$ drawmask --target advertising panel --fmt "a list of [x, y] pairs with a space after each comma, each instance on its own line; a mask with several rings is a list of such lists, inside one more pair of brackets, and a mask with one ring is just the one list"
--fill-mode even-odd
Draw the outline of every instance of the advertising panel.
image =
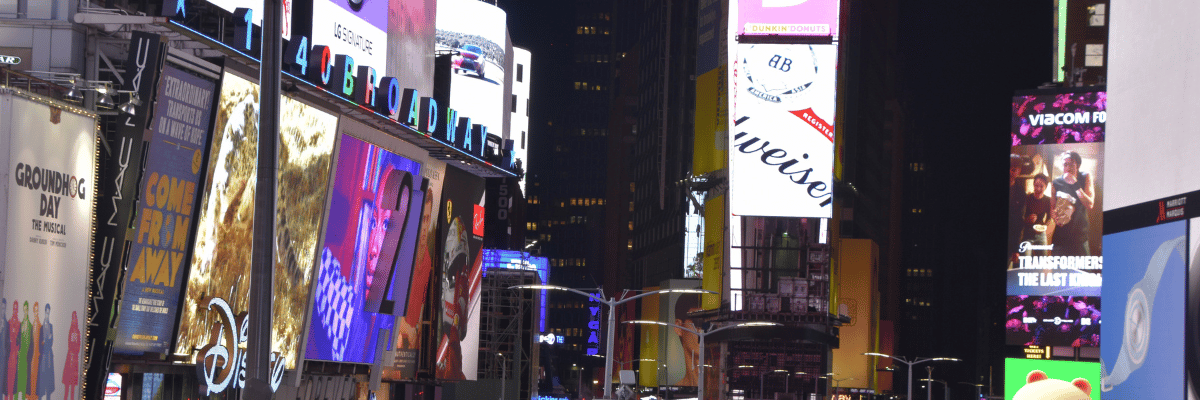
[[506, 13], [496, 6], [476, 0], [439, 0], [436, 27], [436, 50], [456, 52], [451, 58], [452, 69], [450, 102], [449, 107], [457, 111], [459, 116], [469, 116], [472, 124], [479, 124], [493, 132], [501, 132], [503, 128], [504, 105], [505, 57]]
[[740, 216], [781, 216], [830, 218], [832, 211], [832, 174], [834, 151], [835, 86], [837, 54], [837, 45], [739, 44], [737, 62], [734, 69], [735, 87], [732, 99], [734, 116], [729, 141], [729, 156], [730, 214]]
[[1013, 97], [1012, 108], [1008, 249], [1007, 272], [1006, 342], [1011, 345], [1099, 346], [1100, 300], [1103, 264], [1101, 233], [1103, 229], [1104, 146], [1107, 97], [1103, 91], [1040, 91]]
[[305, 358], [338, 362], [373, 363], [381, 330], [392, 332], [395, 317], [406, 309], [416, 242], [424, 196], [420, 167], [417, 162], [350, 135], [343, 123], [337, 164], [335, 168], [325, 231], [313, 296], [313, 310]]
[[[697, 386], [699, 370], [699, 339], [697, 335], [676, 327], [659, 327], [667, 334], [662, 338], [666, 340], [662, 348], [666, 350], [665, 358], [661, 358], [667, 366], [663, 386]], [[666, 308], [659, 313], [666, 317], [663, 321], [700, 332], [700, 321], [695, 321], [688, 317], [687, 313], [700, 310], [699, 294], [666, 294]], [[696, 288], [698, 282], [683, 280], [670, 280], [665, 286], [671, 288]], [[651, 325], [643, 328], [654, 329]]]
[[1109, 267], [1106, 273], [1103, 295], [1110, 303], [1125, 305], [1110, 307], [1105, 311], [1109, 323], [1102, 326], [1102, 335], [1108, 338], [1101, 346], [1102, 379], [1102, 399], [1146, 398], [1185, 398], [1185, 344], [1187, 275], [1188, 219], [1196, 216], [1184, 213], [1188, 195], [1140, 204], [1106, 212], [1106, 219], [1119, 221], [1120, 229], [1106, 229], [1104, 239]]
[[738, 0], [738, 23], [736, 27], [738, 35], [816, 36], [838, 36], [838, 14], [839, 0]]
[[[262, 23], [263, 7], [263, 0], [205, 0], [207, 2], [231, 13], [235, 12], [237, 8], [248, 8], [250, 11], [248, 18], [253, 24], [261, 27]], [[282, 39], [290, 39], [293, 4], [295, 0], [281, 0], [283, 19], [281, 22]], [[327, 0], [299, 0], [302, 1], [312, 1], [319, 2]]]
[[[487, 275], [489, 269], [496, 269], [494, 268], [531, 271], [536, 271], [542, 284], [547, 284], [549, 276], [549, 263], [547, 257], [536, 257], [523, 251], [488, 249], [483, 249], [483, 275]], [[546, 332], [547, 290], [539, 290], [539, 311], [538, 332]]]
[[209, 126], [216, 83], [169, 65], [163, 69], [148, 140], [149, 144], [144, 165], [139, 208], [135, 225], [135, 237], [130, 246], [114, 352], [123, 354], [168, 353], [175, 325], [185, 269], [181, 268], [190, 248], [192, 225], [206, 147], [209, 142]]
[[447, 380], [475, 380], [477, 371], [479, 332], [479, 311], [481, 279], [482, 245], [484, 229], [484, 179], [473, 175], [457, 168], [447, 167], [439, 215], [438, 243], [441, 254], [440, 277], [440, 316], [435, 323], [439, 328], [439, 343], [436, 355], [436, 378]]
[[839, 331], [839, 347], [831, 351], [833, 360], [833, 372], [844, 379], [869, 382], [874, 373], [874, 360], [866, 357], [861, 357], [863, 353], [877, 351], [878, 341], [878, 310], [876, 310], [878, 287], [878, 277], [875, 272], [878, 264], [879, 250], [877, 245], [869, 239], [842, 238], [834, 249], [838, 252], [837, 303], [837, 314], [849, 316], [851, 321], [843, 324]]
[[425, 161], [421, 171], [422, 179], [429, 183], [423, 202], [419, 234], [412, 274], [412, 284], [404, 316], [397, 319], [394, 347], [395, 355], [391, 365], [383, 369], [381, 377], [391, 380], [414, 379], [419, 352], [424, 347], [420, 328], [432, 282], [431, 277], [435, 278], [434, 266], [438, 257], [438, 223], [437, 219], [441, 209], [441, 195], [446, 166], [444, 162], [430, 159]]
[[[228, 301], [233, 316], [247, 311], [253, 226], [255, 182], [258, 135], [258, 85], [238, 75], [224, 73], [200, 209], [196, 223], [197, 231], [183, 304], [175, 353], [194, 355], [197, 348], [209, 343], [213, 319], [205, 309], [208, 297], [221, 297]], [[277, 254], [275, 258], [272, 351], [282, 354], [287, 369], [295, 368], [302, 336], [307, 330], [304, 324], [324, 213], [338, 117], [285, 96], [280, 106], [280, 119], [276, 231]]]
[[1098, 400], [1102, 397], [1099, 382], [1101, 367], [1099, 363], [1071, 361], [1039, 360], [1016, 358], [1006, 358], [1005, 363], [1004, 376], [1005, 400], [1013, 400], [1019, 392], [1023, 398], [1088, 398]]
[[1076, 143], [1072, 144], [1026, 145], [1012, 147], [1011, 157], [1013, 167], [1010, 182], [1009, 268], [1007, 272], [1007, 294], [1012, 295], [1075, 295], [1098, 296], [1100, 292], [1103, 261], [1101, 235], [1103, 224], [1103, 143]]
[[[424, 96], [431, 96], [433, 92], [433, 81], [428, 78], [434, 75], [434, 44], [436, 16], [436, 0], [388, 0], [387, 25], [387, 56], [386, 73], [379, 74], [395, 77], [400, 88], [414, 88]], [[383, 65], [372, 65], [383, 72]]]
[[96, 120], [94, 116], [75, 113], [53, 103], [19, 94], [6, 88], [0, 90], [0, 146], [3, 150], [5, 189], [0, 204], [4, 210], [4, 246], [0, 250], [4, 264], [0, 305], [0, 320], [7, 326], [0, 330], [0, 356], [7, 360], [3, 369], [7, 375], [6, 394], [13, 398], [60, 397], [71, 400], [81, 398], [83, 351], [86, 344], [88, 280], [86, 271], [91, 255], [94, 199], [97, 158]]
[[[715, 196], [710, 196], [705, 206], [704, 215], [705, 222], [704, 229], [704, 255], [702, 279], [702, 289], [718, 293], [725, 293], [724, 288], [728, 286], [724, 274], [726, 227], [725, 195]], [[702, 299], [702, 307], [708, 311], [719, 307], [722, 298], [722, 294], [703, 294]]]
[[388, 48], [388, 39], [389, 1], [381, 0], [311, 0], [313, 4], [312, 43], [328, 45], [332, 53], [352, 57], [354, 65], [364, 65], [380, 69], [387, 66]]

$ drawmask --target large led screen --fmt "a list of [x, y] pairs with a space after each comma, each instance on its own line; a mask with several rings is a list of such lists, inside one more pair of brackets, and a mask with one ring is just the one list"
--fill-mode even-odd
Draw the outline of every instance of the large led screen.
[[1014, 146], [1010, 157], [1013, 167], [1010, 171], [1010, 218], [1008, 251], [1007, 291], [1009, 295], [1076, 295], [1099, 296], [1103, 264], [1101, 234], [1103, 226], [1103, 143], [1073, 143], [1069, 144], [1032, 145]]
[[1165, 398], [1184, 398], [1185, 332], [1186, 263], [1188, 220], [1168, 219], [1161, 223], [1148, 214], [1140, 228], [1117, 232], [1106, 232], [1104, 238], [1109, 264], [1102, 295], [1112, 304], [1105, 312], [1108, 322], [1102, 326], [1102, 336], [1107, 338], [1101, 346], [1101, 361], [1104, 368], [1101, 382], [1103, 399]]
[[[223, 77], [200, 210], [196, 224], [197, 230], [179, 326], [176, 353], [194, 355], [196, 349], [209, 343], [213, 318], [201, 305], [201, 299], [218, 296], [227, 300], [235, 315], [248, 310], [258, 138], [258, 84], [227, 72]], [[303, 322], [308, 308], [313, 266], [317, 254], [336, 133], [337, 117], [285, 96], [280, 106], [280, 130], [278, 140], [276, 223], [275, 229], [277, 248], [274, 270], [273, 322], [271, 351], [281, 353], [289, 370], [295, 368], [301, 340], [308, 327]]]
[[738, 0], [738, 22], [736, 26], [737, 34], [742, 35], [814, 36], [838, 36], [838, 0]]
[[435, 273], [433, 268], [438, 256], [436, 239], [442, 186], [446, 163], [435, 160], [428, 160], [422, 167], [422, 178], [429, 183], [423, 203], [416, 249], [416, 253], [411, 278], [412, 283], [409, 295], [409, 300], [403, 317], [397, 318], [395, 325], [394, 345], [395, 355], [390, 365], [384, 368], [381, 375], [390, 380], [402, 380], [415, 378], [418, 353], [424, 344], [421, 332], [421, 323], [425, 310], [427, 296], [431, 293], [431, 277]]
[[831, 217], [832, 208], [834, 137], [837, 49], [835, 45], [740, 44], [737, 48], [734, 93], [731, 97], [734, 115], [728, 140], [730, 206], [729, 213], [739, 216]]
[[204, 156], [209, 139], [209, 126], [216, 83], [169, 65], [163, 69], [150, 131], [149, 145], [144, 164], [139, 207], [134, 226], [135, 237], [130, 246], [114, 350], [122, 354], [168, 353], [177, 318], [186, 256], [191, 248], [191, 233], [194, 220], [193, 209], [199, 194]]
[[313, 4], [312, 43], [330, 46], [331, 53], [346, 55], [353, 58], [355, 65], [374, 67], [378, 71], [383, 71], [387, 65], [388, 47], [388, 36], [389, 0], [311, 0]]
[[3, 262], [0, 319], [8, 326], [0, 330], [0, 354], [7, 358], [8, 393], [12, 398], [38, 397], [80, 399], [84, 345], [89, 341], [85, 336], [88, 287], [86, 268], [90, 263], [97, 154], [96, 121], [94, 117], [76, 113], [46, 101], [28, 98], [5, 89], [0, 95], [0, 144], [4, 150], [0, 156], [6, 169], [4, 191], [0, 204], [4, 210], [4, 244], [0, 251]]
[[403, 313], [407, 304], [417, 234], [424, 194], [421, 190], [420, 164], [412, 160], [347, 134], [343, 123], [343, 132], [334, 174], [325, 234], [316, 275], [310, 335], [306, 345], [306, 359], [373, 364], [381, 328], [391, 332], [396, 314]]
[[506, 24], [506, 13], [496, 6], [477, 0], [439, 0], [436, 21], [436, 50], [441, 51], [453, 51], [452, 66], [451, 91], [449, 107], [457, 111], [459, 116], [470, 117], [472, 124], [480, 124], [488, 128], [490, 132], [499, 132], [503, 130], [504, 100]]
[[[235, 12], [237, 8], [247, 8], [251, 11], [249, 18], [254, 25], [262, 26], [263, 4], [263, 0], [204, 0], [220, 8], [230, 12]], [[281, 28], [283, 39], [290, 39], [293, 3], [295, 0], [281, 0], [283, 19], [281, 22]], [[322, 0], [299, 0], [302, 1], [324, 1]]]
[[[502, 269], [532, 271], [536, 272], [541, 284], [549, 284], [549, 263], [547, 257], [536, 257], [527, 252], [513, 250], [483, 249], [483, 273], [485, 277], [490, 269]], [[547, 291], [542, 289], [539, 293], [538, 320], [538, 332], [547, 332], [546, 322], [547, 300]]]
[[483, 233], [485, 180], [457, 168], [447, 167], [445, 177], [438, 220], [437, 240], [441, 258], [439, 267], [440, 287], [439, 313], [434, 322], [438, 328], [439, 342], [436, 352], [436, 378], [447, 380], [472, 380], [476, 378], [478, 356], [481, 271]]
[[1052, 345], [1057, 346], [1100, 347], [1101, 319], [1099, 296], [1024, 295], [1013, 295], [1006, 298], [1005, 316], [1006, 340], [1009, 345], [1033, 346]]
[[[666, 386], [697, 386], [699, 373], [699, 337], [695, 334], [677, 327], [661, 327], [668, 333], [663, 337], [666, 342], [662, 348], [666, 351], [665, 357], [661, 356], [667, 366], [665, 372]], [[700, 322], [688, 317], [688, 313], [700, 310], [700, 294], [667, 294], [666, 309], [659, 313], [666, 317], [666, 322], [700, 332]], [[677, 288], [695, 288], [696, 285], [672, 280], [670, 286]], [[652, 325], [643, 327], [653, 329]]]
[[[1004, 396], [1005, 400], [1024, 399], [1088, 399], [1097, 400], [1101, 399], [1100, 378], [1100, 364], [1092, 362], [1066, 361], [1007, 358], [1004, 367]], [[1022, 397], [1015, 397], [1020, 393]]]

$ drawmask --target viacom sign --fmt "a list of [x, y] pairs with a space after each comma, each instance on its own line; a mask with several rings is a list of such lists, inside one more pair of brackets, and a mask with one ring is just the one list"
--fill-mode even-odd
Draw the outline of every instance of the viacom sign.
[[[348, 30], [342, 23], [333, 37], [338, 38], [337, 46], [366, 54], [357, 59], [352, 55], [336, 54], [332, 45], [312, 43], [307, 36], [292, 33], [288, 46], [284, 49], [283, 64], [284, 71], [368, 110], [375, 112], [481, 160], [485, 159], [486, 140], [488, 133], [488, 126], [472, 122], [472, 118], [437, 102], [433, 97], [422, 97], [416, 89], [402, 88], [397, 77], [379, 76], [372, 64], [386, 59], [381, 56], [387, 43], [362, 39], [359, 33]], [[251, 54], [255, 48], [253, 38], [253, 9], [240, 7], [233, 11], [235, 28], [232, 43], [237, 50]], [[195, 0], [167, 0], [172, 6], [164, 9], [184, 8], [187, 2]], [[500, 159], [511, 160], [511, 149], [505, 149]], [[506, 170], [514, 169], [512, 165], [501, 165]], [[376, 30], [375, 21], [367, 19]]]

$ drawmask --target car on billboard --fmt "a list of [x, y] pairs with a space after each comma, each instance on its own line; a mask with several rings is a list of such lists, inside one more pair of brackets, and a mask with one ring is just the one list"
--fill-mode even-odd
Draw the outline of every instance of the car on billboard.
[[458, 53], [452, 57], [452, 62], [455, 74], [463, 70], [467, 70], [474, 73], [481, 78], [485, 77], [484, 67], [485, 69], [484, 52], [479, 46], [471, 44], [465, 44], [458, 48]]

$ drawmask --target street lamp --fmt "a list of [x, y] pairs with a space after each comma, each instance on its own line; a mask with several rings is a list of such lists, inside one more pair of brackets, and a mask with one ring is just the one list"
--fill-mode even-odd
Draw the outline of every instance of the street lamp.
[[845, 378], [834, 378], [834, 373], [830, 372], [822, 376], [818, 376], [819, 380], [821, 378], [826, 379], [834, 383], [832, 387], [834, 393], [836, 394], [841, 382], [844, 381], [852, 381], [857, 379], [853, 377]]
[[947, 382], [942, 380], [938, 380], [930, 378], [921, 379], [921, 381], [928, 382], [927, 398], [931, 400], [932, 384], [933, 382], [942, 383], [945, 393], [945, 397], [944, 395], [945, 400], [950, 400], [949, 391], [949, 387]]
[[973, 386], [976, 388], [977, 392], [976, 398], [982, 398], [982, 389], [985, 385], [980, 383], [962, 382], [956, 382], [959, 384], [963, 384]]
[[870, 353], [863, 353], [863, 355], [879, 357], [887, 357], [904, 364], [908, 367], [908, 374], [907, 395], [906, 400], [912, 400], [913, 365], [914, 366], [921, 363], [931, 361], [951, 361], [958, 362], [963, 360], [955, 358], [940, 357], [932, 358], [925, 358], [917, 357], [910, 360], [905, 358], [881, 353], [868, 352]]
[[716, 328], [710, 329], [706, 331], [699, 331], [686, 327], [671, 323], [661, 321], [639, 320], [625, 321], [625, 323], [644, 324], [651, 324], [678, 328], [691, 333], [697, 335], [699, 339], [699, 357], [698, 362], [700, 366], [699, 374], [697, 382], [697, 392], [699, 400], [704, 400], [704, 380], [705, 373], [703, 369], [705, 365], [706, 348], [705, 347], [705, 337], [710, 334], [729, 329], [759, 326], [777, 326], [781, 323], [756, 321], [752, 322], [743, 322]]
[[648, 291], [629, 297], [625, 297], [619, 300], [612, 298], [606, 300], [603, 296], [603, 290], [600, 296], [576, 289], [553, 285], [545, 285], [535, 284], [533, 285], [517, 285], [508, 288], [511, 289], [558, 290], [571, 292], [588, 297], [609, 307], [607, 334], [607, 340], [605, 360], [605, 399], [612, 399], [613, 392], [612, 383], [614, 339], [616, 319], [616, 306], [639, 298], [655, 294], [674, 293], [718, 294], [716, 292], [700, 289], [663, 289]]

